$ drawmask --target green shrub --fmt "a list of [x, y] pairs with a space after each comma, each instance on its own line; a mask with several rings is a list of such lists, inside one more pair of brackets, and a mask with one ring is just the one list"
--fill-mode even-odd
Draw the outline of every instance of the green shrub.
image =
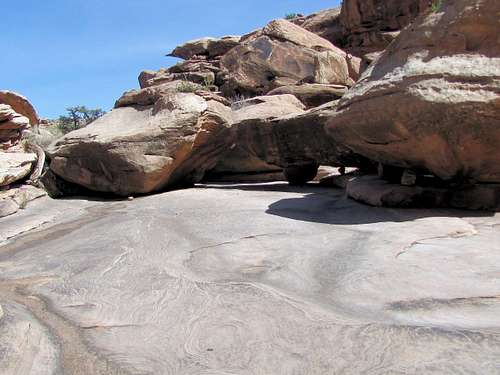
[[183, 81], [179, 83], [176, 88], [179, 93], [193, 93], [200, 89], [199, 86], [189, 81]]
[[209, 76], [208, 76], [204, 78], [203, 87], [208, 90], [214, 85], [215, 81], [213, 77]]
[[445, 0], [434, 0], [431, 5], [431, 11], [434, 13], [441, 11], [444, 5]]
[[292, 20], [298, 17], [299, 15], [296, 13], [289, 13], [285, 15], [285, 19], [288, 20]]
[[67, 115], [60, 116], [58, 120], [58, 127], [64, 134], [72, 131], [86, 126], [97, 119], [105, 114], [106, 112], [99, 108], [95, 109], [89, 109], [84, 106], [77, 106], [75, 107], [70, 107], [66, 109]]

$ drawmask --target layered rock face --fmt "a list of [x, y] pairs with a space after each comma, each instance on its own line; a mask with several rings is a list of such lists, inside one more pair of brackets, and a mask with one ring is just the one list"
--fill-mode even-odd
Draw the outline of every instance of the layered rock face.
[[288, 94], [293, 95], [302, 102], [305, 106], [310, 108], [319, 106], [324, 104], [341, 98], [347, 91], [347, 87], [340, 85], [310, 84], [304, 84], [300, 85], [295, 85], [283, 86], [270, 91], [266, 95], [279, 95]]
[[495, 0], [448, 0], [443, 9], [421, 18], [402, 32], [399, 37], [365, 74], [358, 84], [341, 99], [337, 113], [328, 120], [327, 127], [330, 135], [355, 151], [381, 163], [431, 173], [444, 180], [451, 180], [479, 182], [500, 182], [500, 155], [498, 148], [500, 141], [500, 45], [498, 41], [500, 3]]
[[32, 105], [27, 98], [17, 93], [10, 91], [2, 90], [4, 91], [0, 91], [0, 103], [8, 105], [16, 112], [21, 115], [27, 117], [31, 126], [39, 124], [40, 120], [38, 115], [35, 109]]
[[363, 58], [366, 67], [377, 56], [398, 36], [400, 31], [409, 24], [417, 17], [429, 11], [433, 1], [427, 0], [344, 0], [340, 8], [328, 9], [311, 15], [307, 17], [299, 17], [291, 21], [326, 39], [351, 54]]
[[39, 119], [35, 109], [25, 97], [17, 93], [9, 91], [0, 91], [0, 218], [10, 215], [25, 207], [28, 202], [46, 194], [44, 191], [33, 186], [26, 185], [29, 183], [35, 184], [43, 167], [45, 158], [42, 150], [35, 145], [28, 144], [21, 148], [20, 140], [29, 128], [36, 129]]
[[23, 131], [27, 129], [30, 125], [28, 118], [16, 112], [10, 105], [4, 104], [0, 104], [0, 144], [2, 144], [2, 148], [8, 148], [19, 141], [22, 135]]
[[[217, 84], [222, 84], [216, 80], [216, 76], [220, 71], [220, 57], [239, 44], [240, 40], [240, 36], [227, 36], [220, 38], [204, 38], [188, 42], [175, 48], [168, 56], [176, 57], [186, 60], [168, 68], [164, 68], [157, 71], [144, 71], [140, 74], [139, 79], [140, 87], [145, 88], [167, 83], [180, 88], [181, 92], [183, 86], [194, 89], [203, 87], [214, 91], [218, 90]], [[192, 83], [194, 86], [189, 87], [185, 82]]]
[[221, 60], [221, 81], [225, 82], [222, 87], [222, 91], [228, 96], [252, 95], [262, 95], [278, 87], [306, 82], [310, 83], [333, 84], [351, 86], [359, 76], [359, 61], [355, 58], [351, 57], [328, 41], [286, 20], [274, 20], [261, 30], [247, 35], [242, 38], [240, 45], [234, 48], [224, 55]]
[[0, 143], [4, 149], [8, 148], [17, 143], [21, 138], [24, 131], [31, 127], [37, 126], [39, 122], [39, 118], [36, 111], [27, 98], [17, 93], [10, 91], [2, 90], [0, 93]]
[[357, 56], [362, 56], [368, 53], [376, 52], [384, 50], [397, 36], [399, 32], [418, 16], [427, 12], [432, 2], [428, 0], [347, 0], [342, 3], [340, 20], [343, 30], [345, 41], [343, 46], [351, 53]]
[[50, 169], [65, 180], [96, 191], [113, 193], [124, 196], [131, 194], [144, 193], [187, 186], [199, 181], [206, 170], [214, 167], [228, 139], [226, 134], [231, 121], [230, 109], [216, 100], [206, 100], [200, 96], [190, 93], [167, 93], [158, 97], [143, 95], [139, 92], [138, 97], [142, 100], [127, 99], [126, 103], [121, 98], [117, 108], [85, 128], [70, 133], [53, 144], [49, 150], [51, 160]]
[[227, 36], [220, 38], [213, 38], [209, 37], [187, 42], [184, 44], [175, 48], [169, 55], [169, 56], [181, 58], [185, 60], [189, 60], [196, 57], [209, 59], [212, 58], [216, 58], [226, 53], [234, 47], [238, 45], [240, 41], [240, 36]]

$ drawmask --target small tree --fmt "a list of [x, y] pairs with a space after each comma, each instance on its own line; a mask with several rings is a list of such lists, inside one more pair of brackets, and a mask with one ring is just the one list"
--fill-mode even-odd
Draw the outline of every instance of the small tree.
[[106, 112], [99, 108], [95, 109], [89, 109], [84, 106], [77, 106], [75, 107], [70, 107], [66, 109], [68, 115], [63, 115], [59, 117], [58, 123], [59, 127], [64, 134], [69, 132], [86, 126], [100, 117], [103, 116]]
[[301, 16], [300, 14], [296, 13], [289, 13], [285, 15], [285, 19], [288, 20], [292, 20], [296, 18]]

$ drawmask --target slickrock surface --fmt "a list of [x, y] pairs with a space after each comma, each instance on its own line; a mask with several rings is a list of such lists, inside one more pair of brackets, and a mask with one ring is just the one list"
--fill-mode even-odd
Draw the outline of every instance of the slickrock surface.
[[127, 201], [104, 202], [80, 200], [51, 201], [43, 197], [17, 215], [0, 220], [0, 234], [9, 233], [11, 238], [0, 247], [0, 304], [4, 310], [0, 322], [0, 373], [7, 375], [46, 374], [401, 374], [492, 374], [500, 372], [500, 215], [442, 210], [400, 210], [367, 207], [344, 198], [341, 192], [317, 187], [291, 188], [284, 184], [265, 184], [255, 186], [219, 185], [205, 186]]

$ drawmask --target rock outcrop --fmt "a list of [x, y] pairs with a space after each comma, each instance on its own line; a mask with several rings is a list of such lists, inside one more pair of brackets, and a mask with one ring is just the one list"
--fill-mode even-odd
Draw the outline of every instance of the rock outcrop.
[[29, 124], [32, 126], [39, 124], [40, 120], [38, 115], [35, 109], [32, 105], [27, 98], [17, 93], [10, 91], [2, 90], [0, 93], [0, 104], [5, 104], [10, 106], [13, 110], [19, 114], [28, 118], [29, 120]]
[[42, 189], [33, 186], [27, 185], [21, 185], [4, 191], [0, 191], [0, 218], [8, 216], [14, 214], [20, 210], [25, 208], [28, 203], [36, 199], [46, 196], [46, 192]]
[[253, 98], [238, 104], [241, 108], [236, 107], [233, 115], [234, 123], [231, 129], [235, 143], [234, 148], [224, 155], [216, 168], [217, 174], [245, 174], [268, 173], [281, 169], [285, 172], [285, 177], [290, 183], [300, 184], [314, 179], [319, 165], [346, 166], [363, 166], [367, 161], [327, 135], [323, 127], [330, 114], [335, 108], [334, 102], [305, 112], [303, 105], [291, 95], [278, 95]]
[[345, 0], [339, 8], [328, 9], [305, 17], [297, 17], [292, 22], [328, 40], [338, 47], [355, 56], [362, 58], [364, 62], [363, 67], [365, 67], [375, 59], [399, 34], [401, 30], [413, 21], [417, 17], [429, 11], [432, 5], [439, 3], [428, 0]]
[[221, 60], [221, 71], [219, 81], [223, 81], [222, 90], [226, 96], [253, 95], [262, 95], [278, 87], [300, 83], [338, 84], [351, 87], [359, 75], [359, 61], [344, 52], [325, 39], [294, 24], [285, 20], [274, 20], [261, 30], [242, 37], [240, 44], [224, 55]]
[[399, 37], [369, 69], [358, 83], [341, 100], [336, 114], [331, 116], [327, 123], [329, 134], [356, 152], [384, 164], [430, 173], [444, 180], [448, 180], [491, 183], [500, 181], [500, 153], [498, 147], [500, 143], [500, 45], [498, 41], [500, 3], [495, 0], [449, 0], [444, 3], [444, 8], [420, 18], [411, 27], [404, 30]]
[[221, 38], [213, 38], [211, 37], [203, 38], [187, 42], [175, 48], [168, 56], [177, 57], [185, 60], [189, 60], [195, 58], [204, 58], [209, 59], [218, 57], [226, 53], [240, 43], [240, 36], [226, 36]]
[[376, 176], [357, 176], [350, 178], [346, 185], [346, 191], [348, 196], [356, 200], [373, 206], [382, 207], [407, 208], [425, 208], [450, 207], [462, 209], [487, 210], [500, 210], [500, 184], [483, 184], [453, 187], [437, 186], [405, 186], [388, 182], [381, 179]]
[[299, 85], [295, 85], [283, 86], [270, 91], [266, 95], [279, 95], [288, 94], [293, 95], [301, 101], [307, 108], [317, 107], [324, 104], [341, 98], [346, 92], [348, 88], [346, 86], [338, 85], [316, 84], [303, 84]]
[[[169, 55], [170, 56], [181, 58], [185, 60], [169, 68], [163, 68], [158, 71], [144, 71], [140, 74], [139, 78], [140, 88], [146, 88], [171, 82], [185, 82], [200, 85], [209, 90], [218, 91], [217, 81], [216, 76], [220, 71], [220, 57], [225, 54], [240, 43], [240, 36], [227, 36], [220, 38], [204, 38], [188, 42], [175, 48]], [[189, 90], [189, 85], [184, 84]]]
[[10, 105], [4, 104], [0, 104], [0, 145], [5, 149], [17, 143], [21, 139], [23, 132], [31, 125], [28, 118], [16, 112]]
[[383, 51], [398, 35], [400, 31], [418, 16], [425, 13], [429, 10], [432, 1], [426, 0], [344, 0], [342, 6], [340, 21], [343, 29], [344, 41], [343, 47], [351, 53], [360, 57], [370, 53]]
[[7, 186], [24, 178], [30, 174], [33, 165], [37, 159], [37, 155], [33, 153], [11, 152], [0, 152], [0, 187]]
[[[232, 105], [232, 111], [233, 125], [231, 129], [233, 135], [234, 143], [230, 145], [215, 167], [207, 176], [208, 180], [244, 181], [255, 180], [261, 181], [272, 180], [284, 180], [283, 165], [278, 165], [272, 160], [268, 160], [263, 153], [256, 151], [270, 140], [259, 140], [257, 134], [250, 131], [244, 134], [240, 133], [238, 129], [246, 123], [263, 124], [284, 115], [303, 114], [305, 109], [304, 105], [293, 95], [278, 95], [258, 97], [237, 102]], [[257, 144], [259, 141], [262, 145]]]
[[51, 170], [65, 180], [95, 191], [112, 193], [123, 196], [134, 194], [143, 194], [168, 189], [188, 186], [198, 181], [203, 177], [205, 170], [213, 168], [228, 141], [228, 128], [231, 122], [230, 109], [216, 100], [206, 100], [200, 96], [192, 93], [166, 93], [157, 97], [146, 88], [142, 94], [132, 98], [118, 100], [117, 108], [86, 127], [70, 133], [51, 145], [49, 149]]
[[341, 22], [341, 7], [328, 9], [310, 15], [306, 17], [298, 17], [291, 21], [294, 23], [302, 27], [307, 30], [316, 34], [329, 41], [335, 45], [340, 46], [345, 44], [344, 29]]
[[35, 184], [43, 168], [45, 157], [43, 150], [38, 146], [27, 141], [22, 146], [18, 143], [27, 133], [29, 128], [35, 134], [38, 130], [39, 119], [35, 109], [24, 96], [10, 91], [0, 91], [0, 211], [0, 218], [12, 214], [25, 207], [28, 202], [46, 194], [43, 190], [28, 184]]

